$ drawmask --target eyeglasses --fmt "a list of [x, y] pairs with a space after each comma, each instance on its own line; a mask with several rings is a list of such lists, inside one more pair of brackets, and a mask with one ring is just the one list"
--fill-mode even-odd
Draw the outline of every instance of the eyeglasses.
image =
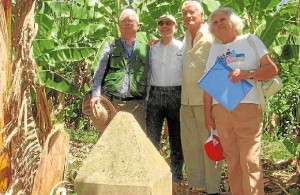
[[169, 21], [159, 21], [158, 24], [159, 26], [163, 26], [165, 23], [168, 27], [169, 26], [174, 24], [174, 22], [167, 20]]
[[134, 20], [121, 20], [120, 23], [125, 24], [125, 23], [132, 24], [133, 24], [138, 21]]

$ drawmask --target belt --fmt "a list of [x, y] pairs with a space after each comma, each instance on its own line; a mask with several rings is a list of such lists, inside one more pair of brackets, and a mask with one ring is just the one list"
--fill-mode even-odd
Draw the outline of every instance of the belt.
[[159, 86], [151, 86], [151, 90], [166, 91], [172, 91], [181, 90], [181, 86], [169, 86], [165, 87]]
[[136, 100], [140, 100], [145, 99], [145, 98], [141, 96], [129, 97], [122, 97], [107, 93], [104, 94], [110, 99], [110, 101], [114, 100], [127, 101]]

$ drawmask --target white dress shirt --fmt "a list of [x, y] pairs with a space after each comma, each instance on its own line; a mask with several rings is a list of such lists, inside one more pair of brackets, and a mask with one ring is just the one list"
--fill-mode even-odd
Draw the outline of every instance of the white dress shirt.
[[152, 46], [150, 50], [150, 85], [155, 86], [159, 86], [163, 87], [170, 86], [182, 86], [182, 67], [183, 63], [182, 58], [182, 52], [181, 50], [183, 45], [181, 41], [174, 39], [167, 45], [163, 45], [161, 41]]

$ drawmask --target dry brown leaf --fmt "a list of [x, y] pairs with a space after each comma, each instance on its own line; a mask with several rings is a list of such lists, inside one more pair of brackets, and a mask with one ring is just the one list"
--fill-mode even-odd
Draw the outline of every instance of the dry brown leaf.
[[288, 179], [286, 183], [287, 188], [291, 187], [291, 186], [295, 185], [300, 182], [300, 176], [299, 172], [294, 173], [296, 174], [291, 175]]

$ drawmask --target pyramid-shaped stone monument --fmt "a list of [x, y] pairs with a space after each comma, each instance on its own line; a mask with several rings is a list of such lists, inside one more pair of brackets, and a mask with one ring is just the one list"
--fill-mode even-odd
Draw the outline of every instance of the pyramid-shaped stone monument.
[[124, 112], [118, 112], [104, 132], [84, 162], [80, 169], [75, 181], [75, 192], [79, 195], [86, 195], [90, 194], [95, 195], [172, 195], [172, 178], [169, 166], [153, 145], [135, 119], [130, 113]]

